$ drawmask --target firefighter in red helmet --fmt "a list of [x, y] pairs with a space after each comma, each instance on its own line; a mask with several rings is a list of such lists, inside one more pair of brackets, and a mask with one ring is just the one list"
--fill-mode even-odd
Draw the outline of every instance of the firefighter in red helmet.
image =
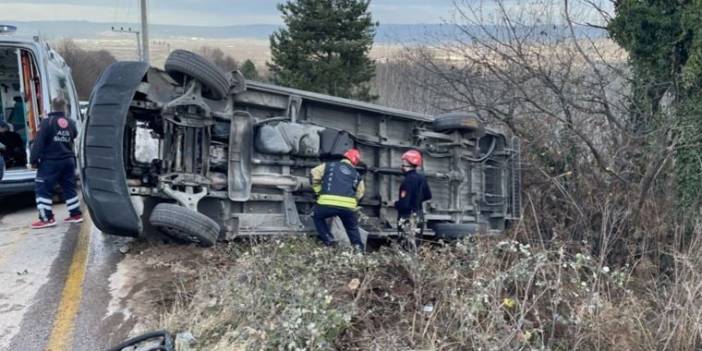
[[359, 201], [363, 196], [365, 187], [362, 178], [356, 167], [361, 161], [360, 151], [354, 148], [346, 151], [342, 160], [338, 161], [326, 162], [316, 167], [311, 170], [311, 182], [313, 189], [318, 196], [313, 218], [318, 233], [318, 237], [326, 246], [334, 246], [334, 241], [326, 220], [332, 217], [340, 217], [352, 246], [364, 251], [364, 245], [358, 229], [358, 220], [355, 212]]
[[405, 177], [400, 187], [399, 194], [399, 198], [395, 203], [395, 207], [398, 213], [398, 228], [405, 242], [412, 249], [416, 250], [416, 236], [421, 235], [423, 224], [423, 202], [430, 200], [432, 196], [430, 188], [425, 176], [417, 170], [422, 166], [423, 159], [422, 154], [417, 150], [411, 149], [404, 153], [401, 158], [402, 162], [402, 171]]

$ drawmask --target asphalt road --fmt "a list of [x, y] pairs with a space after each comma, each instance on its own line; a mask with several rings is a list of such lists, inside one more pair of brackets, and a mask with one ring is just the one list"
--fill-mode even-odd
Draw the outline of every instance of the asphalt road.
[[61, 222], [66, 215], [65, 206], [54, 204], [54, 210], [59, 223], [56, 227], [39, 230], [29, 230], [29, 225], [36, 217], [33, 193], [0, 198], [0, 350], [21, 350], [25, 351], [42, 350], [105, 350], [125, 339], [132, 329], [133, 321], [120, 315], [112, 306], [120, 303], [115, 301], [114, 291], [120, 289], [110, 282], [123, 256], [118, 249], [127, 243], [127, 239], [104, 235], [95, 228], [89, 218], [82, 224], [67, 224]]

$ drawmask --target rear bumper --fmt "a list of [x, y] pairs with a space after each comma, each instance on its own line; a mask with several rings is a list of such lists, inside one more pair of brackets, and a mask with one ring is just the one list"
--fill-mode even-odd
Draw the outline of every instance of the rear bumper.
[[0, 194], [5, 195], [27, 192], [33, 192], [35, 189], [35, 185], [34, 180], [30, 182], [22, 182], [16, 183], [0, 182]]

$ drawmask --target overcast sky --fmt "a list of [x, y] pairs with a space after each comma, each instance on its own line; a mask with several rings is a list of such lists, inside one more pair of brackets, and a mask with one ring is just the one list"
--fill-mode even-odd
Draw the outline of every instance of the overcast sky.
[[[281, 19], [276, 7], [280, 0], [148, 0], [150, 11], [150, 21], [155, 24], [175, 24], [215, 26], [242, 24], [281, 24]], [[0, 0], [0, 20], [23, 21], [72, 20], [83, 20], [95, 22], [138, 22], [139, 0]], [[453, 0], [371, 0], [371, 10], [375, 19], [382, 23], [414, 24], [419, 23], [442, 23], [444, 19], [450, 19], [454, 11]], [[528, 0], [506, 0], [507, 3], [524, 3]], [[484, 0], [459, 0], [479, 4]]]
[[[148, 0], [150, 8], [150, 18], [152, 23], [165, 24], [215, 25], [252, 24], [281, 24], [280, 15], [276, 8], [277, 0]], [[85, 20], [99, 22], [136, 22], [139, 10], [139, 0], [0, 0], [0, 19], [20, 21], [45, 20]], [[371, 10], [375, 19], [384, 23], [440, 23], [442, 17], [450, 17], [453, 0], [373, 0]]]

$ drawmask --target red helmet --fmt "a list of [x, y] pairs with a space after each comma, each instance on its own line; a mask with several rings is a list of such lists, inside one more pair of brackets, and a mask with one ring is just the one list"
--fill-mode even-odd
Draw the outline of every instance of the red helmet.
[[421, 167], [422, 163], [422, 157], [421, 153], [417, 150], [412, 149], [407, 151], [402, 155], [401, 160], [406, 161], [410, 164], [416, 167]]
[[359, 150], [354, 148], [348, 150], [344, 153], [344, 157], [347, 159], [355, 166], [361, 161], [361, 155]]

